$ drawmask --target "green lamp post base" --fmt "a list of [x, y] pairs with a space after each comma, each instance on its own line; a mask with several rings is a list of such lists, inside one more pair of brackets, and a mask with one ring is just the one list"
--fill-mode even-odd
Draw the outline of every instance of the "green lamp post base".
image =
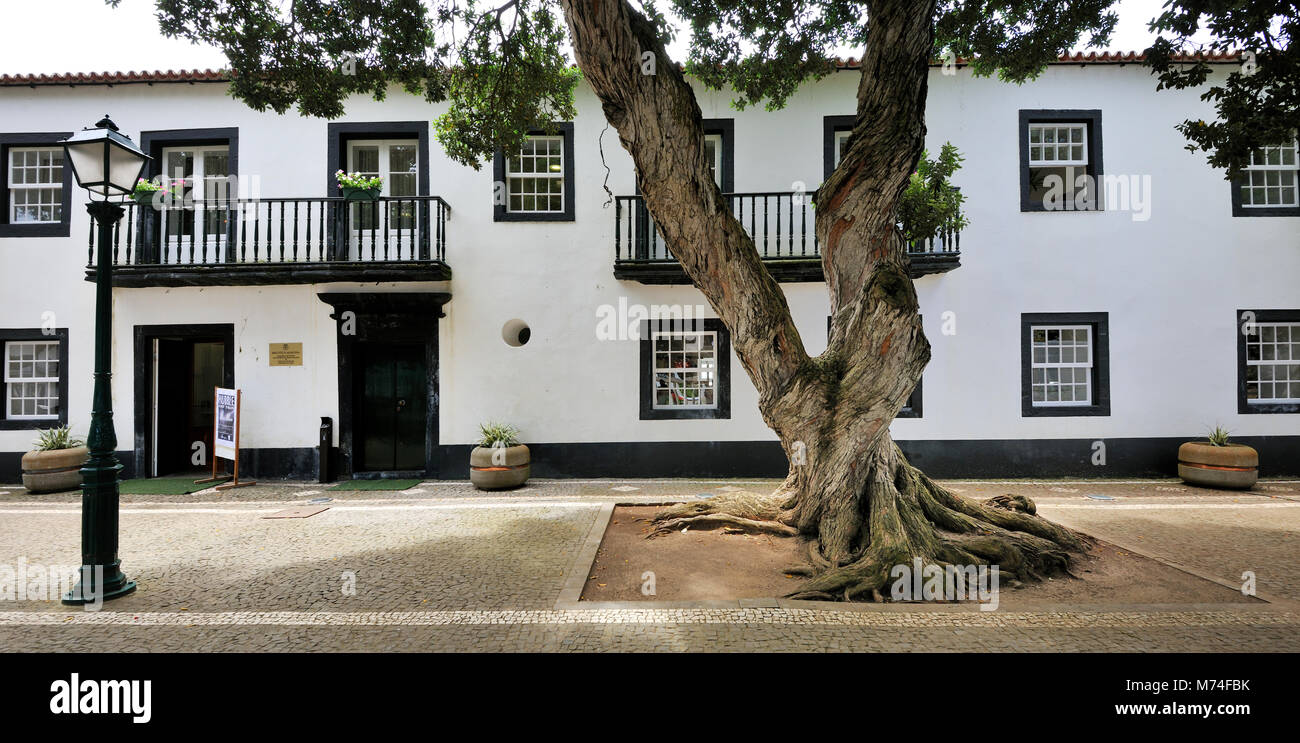
[[103, 585], [96, 588], [93, 569], [88, 572], [87, 567], [83, 567], [81, 580], [67, 593], [62, 596], [61, 604], [77, 606], [111, 600], [134, 592], [137, 587], [136, 582], [128, 579], [120, 569], [120, 561], [116, 561], [104, 568], [104, 572], [110, 574], [103, 579]]

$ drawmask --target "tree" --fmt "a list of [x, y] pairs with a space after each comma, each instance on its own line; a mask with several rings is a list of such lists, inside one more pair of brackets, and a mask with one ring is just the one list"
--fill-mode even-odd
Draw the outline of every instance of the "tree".
[[[567, 37], [578, 67], [635, 163], [639, 190], [672, 252], [731, 333], [734, 350], [760, 395], [760, 410], [793, 463], [782, 487], [757, 503], [724, 496], [663, 512], [662, 524], [742, 523], [808, 537], [811, 577], [797, 595], [836, 598], [878, 597], [892, 566], [920, 558], [929, 564], [997, 564], [1007, 578], [1027, 578], [1064, 569], [1082, 537], [1038, 517], [1025, 498], [1005, 498], [992, 505], [958, 497], [907, 463], [888, 431], [931, 355], [922, 329], [897, 212], [923, 150], [928, 69], [935, 56], [946, 52], [968, 59], [975, 73], [1017, 82], [1031, 78], [1082, 38], [1103, 45], [1117, 20], [1105, 0], [672, 0], [671, 13], [689, 25], [691, 59], [684, 73], [664, 49], [677, 28], [650, 0], [557, 0], [512, 0], [484, 9], [465, 1], [294, 0], [283, 13], [272, 0], [159, 0], [163, 31], [225, 49], [235, 76], [232, 93], [255, 108], [337, 116], [348, 93], [383, 94], [384, 79], [452, 104], [437, 124], [439, 138], [452, 156], [475, 167], [497, 149], [513, 150], [528, 129], [572, 114], [573, 75], [559, 45]], [[686, 73], [713, 87], [730, 86], [737, 106], [781, 107], [800, 83], [831, 73], [830, 50], [847, 46], [863, 49], [854, 128], [840, 164], [815, 194], [817, 234], [833, 313], [828, 349], [816, 358], [807, 354], [783, 294], [707, 170], [700, 110]], [[363, 58], [366, 74], [346, 75], [344, 59]], [[557, 21], [562, 10], [568, 37]]]

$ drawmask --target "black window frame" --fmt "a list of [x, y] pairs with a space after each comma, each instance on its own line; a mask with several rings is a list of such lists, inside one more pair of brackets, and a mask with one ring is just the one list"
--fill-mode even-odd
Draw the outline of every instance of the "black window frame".
[[9, 223], [10, 206], [9, 159], [11, 149], [23, 147], [63, 147], [59, 142], [72, 136], [72, 132], [24, 133], [0, 133], [0, 160], [4, 167], [3, 179], [0, 183], [0, 237], [70, 237], [71, 207], [71, 195], [74, 184], [71, 163], [64, 162], [61, 206], [62, 214], [58, 223]]
[[856, 115], [836, 115], [823, 117], [823, 150], [824, 170], [823, 179], [829, 178], [837, 165], [835, 158], [835, 135], [842, 131], [851, 131], [856, 123]]
[[[139, 148], [152, 158], [146, 162], [143, 178], [151, 179], [164, 174], [162, 170], [164, 166], [162, 153], [164, 148], [213, 145], [224, 145], [228, 147], [229, 176], [239, 179], [239, 127], [220, 127], [141, 131]], [[161, 221], [155, 221], [151, 227], [145, 228], [145, 219], [159, 220], [160, 215], [142, 205], [138, 210], [137, 225], [138, 252], [137, 263], [160, 261], [160, 245], [156, 243], [161, 235]], [[228, 249], [235, 244], [238, 222], [234, 219], [230, 219], [226, 229]], [[237, 191], [228, 192], [228, 199], [238, 199]]]
[[[1300, 203], [1293, 207], [1244, 207], [1241, 200], [1241, 189], [1244, 184], [1243, 179], [1244, 173], [1230, 179], [1231, 189], [1231, 197], [1232, 217], [1300, 217]], [[1300, 188], [1300, 143], [1298, 143], [1298, 154], [1295, 171], [1297, 188]]]
[[[731, 419], [730, 377], [731, 342], [729, 332], [721, 319], [707, 319], [685, 320], [639, 321], [640, 350], [639, 417], [644, 420]], [[652, 329], [657, 331], [670, 330], [697, 330], [717, 332], [716, 354], [717, 362], [717, 407], [708, 409], [695, 408], [685, 409], [655, 408], [653, 404], [654, 391], [653, 378], [653, 359], [654, 355]]]
[[[1021, 196], [1020, 212], [1092, 213], [1105, 211], [1105, 204], [1102, 109], [1021, 109], [1018, 118], [1018, 128]], [[1086, 142], [1089, 153], [1089, 160], [1086, 172], [1093, 180], [1093, 209], [1067, 209], [1049, 210], [1040, 202], [1033, 202], [1030, 195], [1031, 189], [1028, 131], [1029, 125], [1038, 123], [1051, 124], [1087, 124]]]
[[720, 135], [722, 143], [721, 164], [722, 171], [720, 189], [725, 194], [734, 193], [735, 184], [734, 173], [734, 119], [728, 118], [724, 119], [704, 119], [701, 124], [705, 135]]
[[[1022, 417], [1069, 417], [1110, 416], [1111, 410], [1109, 364], [1109, 328], [1107, 312], [1069, 312], [1065, 313], [1021, 313], [1021, 324]], [[1093, 352], [1092, 357], [1092, 406], [1034, 406], [1032, 400], [1032, 327], [1036, 325], [1085, 325], [1092, 325]]]
[[1248, 402], [1246, 395], [1246, 353], [1245, 312], [1253, 313], [1254, 322], [1277, 322], [1300, 323], [1300, 309], [1282, 310], [1238, 309], [1234, 328], [1237, 338], [1237, 388], [1238, 410], [1239, 414], [1293, 414], [1300, 413], [1300, 403], [1269, 403], [1261, 404]]
[[493, 197], [493, 222], [575, 222], [575, 187], [576, 175], [574, 167], [574, 122], [554, 122], [549, 129], [540, 128], [528, 130], [528, 136], [562, 136], [564, 147], [564, 200], [565, 208], [563, 212], [545, 212], [541, 213], [515, 212], [508, 211], [506, 202], [509, 198], [508, 185], [505, 173], [506, 163], [504, 153], [498, 150], [494, 155], [493, 164], [494, 184], [499, 184], [503, 198], [502, 203], [497, 203], [495, 185]]
[[7, 384], [0, 373], [0, 430], [33, 430], [64, 426], [68, 425], [69, 387], [68, 382], [69, 358], [69, 333], [67, 328], [55, 328], [52, 332], [37, 328], [0, 328], [0, 363], [4, 362], [3, 348], [6, 343], [12, 341], [46, 341], [57, 340], [59, 344], [59, 414], [57, 418], [43, 419], [8, 419], [8, 395]]
[[340, 193], [335, 174], [340, 169], [346, 170], [348, 143], [357, 140], [378, 139], [382, 140], [401, 139], [415, 139], [418, 143], [418, 160], [417, 195], [430, 196], [430, 176], [429, 171], [430, 149], [430, 124], [426, 121], [390, 121], [386, 122], [360, 122], [330, 123], [327, 128], [326, 197], [338, 197]]
[[[918, 419], [923, 417], [923, 396], [922, 391], [924, 375], [922, 374], [913, 390], [895, 418], [914, 418]], [[829, 342], [832, 320], [832, 316], [827, 316], [827, 338]]]

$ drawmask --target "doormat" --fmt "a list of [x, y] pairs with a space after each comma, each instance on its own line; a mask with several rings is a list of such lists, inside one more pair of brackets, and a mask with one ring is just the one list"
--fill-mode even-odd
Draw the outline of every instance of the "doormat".
[[194, 476], [186, 477], [139, 478], [120, 481], [119, 492], [123, 494], [164, 495], [176, 495], [187, 494], [210, 488], [230, 478], [224, 478], [219, 481], [200, 483], [194, 483]]
[[283, 510], [261, 517], [265, 519], [300, 518], [307, 518], [329, 509], [326, 505], [316, 507], [297, 507]]
[[421, 480], [417, 479], [368, 479], [364, 480], [353, 480], [341, 482], [327, 490], [332, 491], [373, 491], [377, 490], [392, 491], [405, 490], [420, 484]]

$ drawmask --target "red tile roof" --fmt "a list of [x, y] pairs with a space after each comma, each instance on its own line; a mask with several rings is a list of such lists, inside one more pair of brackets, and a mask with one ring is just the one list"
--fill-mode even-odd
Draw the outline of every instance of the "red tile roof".
[[[173, 83], [227, 82], [232, 78], [228, 70], [196, 70], [141, 71], [0, 75], [0, 87], [55, 86]], [[1139, 63], [1145, 60], [1145, 54], [1138, 52], [1075, 52], [1060, 55], [1056, 64], [1116, 64]], [[1190, 62], [1203, 60], [1214, 63], [1236, 63], [1240, 61], [1240, 53], [1230, 51], [1209, 53], [1198, 52], [1175, 56], [1176, 61]], [[856, 57], [836, 59], [837, 68], [847, 70], [860, 69], [860, 62]], [[966, 64], [967, 60], [958, 58], [957, 64]], [[935, 60], [934, 65], [942, 64]]]
[[71, 73], [0, 75], [0, 86], [92, 85], [105, 85], [143, 83], [173, 83], [226, 82], [230, 80], [230, 75], [226, 70], [183, 70]]

